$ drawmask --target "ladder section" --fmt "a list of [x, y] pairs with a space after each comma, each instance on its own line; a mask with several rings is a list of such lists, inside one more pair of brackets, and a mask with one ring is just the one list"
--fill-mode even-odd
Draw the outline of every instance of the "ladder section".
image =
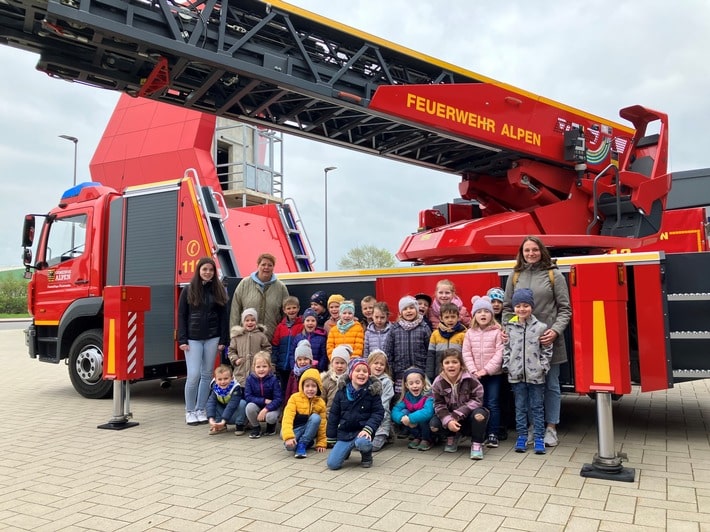
[[710, 280], [706, 274], [710, 269], [710, 253], [679, 253], [666, 255], [666, 280], [673, 375], [676, 381], [689, 380], [701, 378], [710, 378], [710, 326], [707, 319], [710, 314]]
[[305, 232], [299, 214], [293, 201], [289, 197], [284, 203], [277, 206], [282, 224], [293, 256], [300, 272], [307, 272], [313, 270], [312, 248]]
[[236, 261], [228, 234], [224, 226], [224, 220], [217, 202], [215, 198], [216, 193], [209, 187], [200, 185], [198, 174], [194, 169], [188, 169], [185, 174], [185, 178], [191, 178], [195, 184], [196, 193], [204, 215], [207, 222], [207, 227], [215, 258], [222, 271], [222, 277], [238, 277], [238, 271]]

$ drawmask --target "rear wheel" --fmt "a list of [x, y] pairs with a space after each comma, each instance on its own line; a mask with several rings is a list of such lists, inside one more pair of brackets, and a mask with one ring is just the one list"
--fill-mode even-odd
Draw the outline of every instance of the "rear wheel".
[[71, 382], [78, 393], [87, 398], [96, 399], [108, 398], [112, 393], [113, 381], [103, 380], [103, 335], [101, 329], [91, 329], [80, 334], [73, 343], [70, 349], [68, 365]]

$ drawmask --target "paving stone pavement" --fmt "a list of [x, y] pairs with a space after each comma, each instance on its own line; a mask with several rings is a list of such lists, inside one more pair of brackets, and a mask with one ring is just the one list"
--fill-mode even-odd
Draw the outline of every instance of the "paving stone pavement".
[[402, 439], [375, 455], [374, 468], [360, 469], [356, 452], [342, 470], [333, 472], [325, 468], [325, 454], [310, 454], [306, 460], [295, 460], [274, 436], [254, 440], [229, 433], [208, 437], [206, 426], [190, 427], [184, 424], [182, 381], [165, 391], [154, 381], [132, 385], [132, 411], [139, 426], [117, 432], [95, 428], [111, 418], [112, 402], [86, 400], [73, 391], [65, 367], [41, 363], [28, 358], [21, 330], [0, 331], [0, 403], [3, 409], [0, 436], [0, 529], [44, 531], [71, 530], [167, 530], [171, 531], [230, 530], [279, 531], [283, 530], [340, 531], [369, 529], [387, 531], [470, 530], [618, 531], [657, 530], [710, 531], [710, 380], [684, 383], [669, 391], [631, 394], [614, 403], [616, 449], [628, 453], [628, 466], [636, 469], [634, 483], [586, 479], [578, 473], [596, 452], [595, 404], [587, 397], [564, 397], [560, 444], [543, 456], [514, 453], [510, 439], [486, 453], [483, 462], [470, 461], [465, 444], [457, 454], [444, 454], [439, 447], [429, 452], [408, 451]]

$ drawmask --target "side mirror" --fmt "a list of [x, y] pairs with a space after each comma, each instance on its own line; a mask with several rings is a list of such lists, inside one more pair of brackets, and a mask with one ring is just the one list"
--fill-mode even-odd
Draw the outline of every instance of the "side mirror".
[[28, 266], [32, 264], [32, 250], [28, 248], [24, 248], [22, 255], [23, 265]]
[[35, 215], [26, 215], [24, 220], [22, 238], [22, 246], [25, 248], [31, 248], [34, 240], [35, 228]]

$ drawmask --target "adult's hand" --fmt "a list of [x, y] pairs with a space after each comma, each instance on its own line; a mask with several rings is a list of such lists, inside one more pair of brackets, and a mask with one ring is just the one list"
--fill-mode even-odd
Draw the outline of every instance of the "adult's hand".
[[547, 329], [540, 337], [540, 341], [542, 345], [546, 346], [550, 345], [554, 343], [558, 336], [557, 332], [551, 329]]

